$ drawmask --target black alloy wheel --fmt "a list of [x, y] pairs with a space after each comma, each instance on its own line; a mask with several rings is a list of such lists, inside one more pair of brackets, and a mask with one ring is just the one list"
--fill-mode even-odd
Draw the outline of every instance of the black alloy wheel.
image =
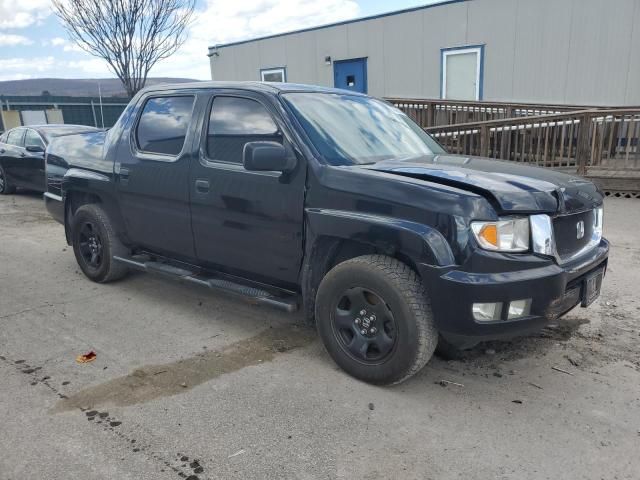
[[317, 328], [324, 345], [332, 359], [350, 375], [373, 384], [384, 385], [399, 383], [418, 372], [427, 362], [435, 349], [438, 338], [438, 331], [432, 314], [428, 295], [422, 281], [411, 267], [395, 258], [374, 254], [352, 258], [339, 263], [326, 273], [318, 288], [315, 300], [315, 319]]
[[79, 232], [79, 245], [80, 253], [87, 266], [94, 269], [99, 269], [102, 263], [104, 257], [103, 252], [103, 243], [98, 228], [93, 222], [85, 221], [81, 226]]
[[355, 360], [367, 364], [374, 365], [385, 361], [393, 352], [397, 344], [398, 329], [391, 309], [381, 296], [369, 289], [361, 287], [354, 287], [345, 291], [338, 301], [335, 307], [332, 322], [333, 332], [343, 350]]
[[84, 274], [93, 281], [100, 283], [104, 283], [119, 279], [125, 276], [128, 270], [125, 264], [115, 260], [114, 257], [129, 257], [129, 249], [123, 244], [115, 233], [115, 229], [107, 214], [100, 205], [88, 204], [78, 208], [75, 213], [69, 212], [72, 217], [70, 222], [71, 236], [74, 253], [77, 261]]

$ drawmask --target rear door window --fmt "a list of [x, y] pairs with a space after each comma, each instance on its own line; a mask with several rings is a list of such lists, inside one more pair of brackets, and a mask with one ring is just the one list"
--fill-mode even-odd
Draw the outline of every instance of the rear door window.
[[7, 143], [11, 145], [22, 147], [24, 144], [23, 145], [24, 129], [19, 128], [21, 129], [14, 129], [9, 132], [7, 138]]
[[212, 104], [207, 135], [207, 156], [214, 160], [233, 163], [242, 163], [243, 148], [246, 143], [253, 141], [276, 141], [282, 144], [282, 137], [273, 118], [261, 103], [253, 99], [227, 96], [217, 96]]
[[182, 151], [192, 115], [194, 96], [150, 97], [145, 104], [136, 129], [136, 139], [139, 150], [145, 152], [172, 156], [176, 156]]

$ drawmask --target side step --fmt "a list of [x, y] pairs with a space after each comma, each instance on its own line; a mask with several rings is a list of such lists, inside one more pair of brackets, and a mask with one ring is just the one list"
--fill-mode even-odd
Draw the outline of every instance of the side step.
[[267, 289], [262, 285], [219, 272], [214, 274], [207, 272], [207, 274], [199, 273], [183, 267], [176, 266], [167, 262], [151, 260], [144, 256], [137, 258], [129, 258], [114, 256], [114, 260], [125, 264], [131, 268], [145, 272], [162, 274], [176, 279], [232, 294], [247, 299], [252, 303], [268, 305], [289, 312], [295, 312], [298, 308], [298, 297], [295, 293], [277, 289]]

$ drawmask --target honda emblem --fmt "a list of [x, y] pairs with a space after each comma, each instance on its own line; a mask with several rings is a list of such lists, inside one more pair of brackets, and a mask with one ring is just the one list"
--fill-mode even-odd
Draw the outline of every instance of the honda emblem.
[[585, 230], [584, 225], [584, 221], [580, 220], [582, 221], [577, 222], [576, 226], [577, 232], [577, 239], [582, 239], [584, 236]]

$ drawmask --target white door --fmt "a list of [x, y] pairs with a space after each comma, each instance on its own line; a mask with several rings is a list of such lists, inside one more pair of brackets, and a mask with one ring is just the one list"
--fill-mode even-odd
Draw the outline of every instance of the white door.
[[46, 115], [44, 110], [32, 111], [25, 110], [21, 112], [23, 125], [27, 126], [30, 125], [42, 125], [47, 123]]
[[443, 89], [443, 98], [455, 100], [468, 100], [475, 101], [480, 100], [480, 94], [481, 52], [480, 48], [470, 48], [466, 49], [460, 49], [443, 51], [443, 77], [442, 81]]

